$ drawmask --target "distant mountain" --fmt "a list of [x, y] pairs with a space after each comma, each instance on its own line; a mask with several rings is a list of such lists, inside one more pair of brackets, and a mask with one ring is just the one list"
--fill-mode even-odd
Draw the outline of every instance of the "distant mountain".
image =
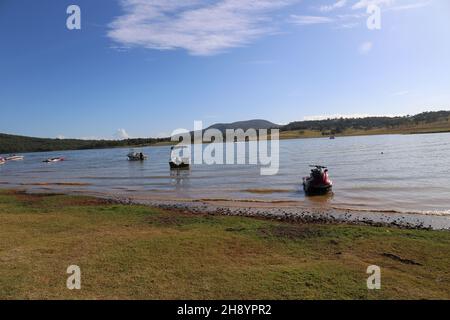
[[[450, 111], [436, 111], [434, 112], [426, 112], [411, 116], [395, 117], [346, 118], [292, 122], [287, 125], [281, 126], [265, 120], [252, 120], [229, 123], [220, 123], [209, 126], [223, 132], [227, 129], [268, 129], [277, 128], [281, 130], [280, 138], [284, 139], [338, 135], [398, 134], [421, 133], [450, 132]], [[165, 143], [170, 143], [170, 138], [151, 138], [116, 140], [93, 140], [37, 138], [5, 134], [0, 134], [0, 154], [47, 151], [91, 149], [97, 149], [119, 147], [136, 147]]]
[[280, 126], [276, 124], [266, 120], [256, 119], [253, 120], [241, 121], [230, 123], [218, 123], [211, 126], [206, 129], [217, 129], [223, 132], [227, 129], [240, 129], [247, 130], [252, 128], [255, 129], [265, 129], [280, 128]]

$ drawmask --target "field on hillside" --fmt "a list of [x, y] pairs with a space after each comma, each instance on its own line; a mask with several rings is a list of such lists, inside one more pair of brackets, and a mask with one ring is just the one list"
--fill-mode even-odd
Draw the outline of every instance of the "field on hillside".
[[[431, 133], [435, 133], [450, 132], [450, 122], [446, 121], [438, 121], [440, 122], [426, 123], [422, 123], [415, 125], [406, 125], [390, 128], [377, 128], [365, 130], [347, 129], [340, 133], [335, 136], [356, 136], [371, 135], [394, 134], [412, 134]], [[317, 130], [294, 130], [290, 131], [284, 131], [280, 132], [280, 138], [283, 139], [309, 138], [326, 137], [330, 135], [328, 134], [324, 135], [321, 131]]]

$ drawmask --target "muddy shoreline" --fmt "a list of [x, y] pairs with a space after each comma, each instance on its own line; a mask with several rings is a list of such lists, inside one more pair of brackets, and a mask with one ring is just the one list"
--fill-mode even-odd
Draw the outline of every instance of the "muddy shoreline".
[[287, 206], [275, 207], [254, 207], [233, 205], [215, 204], [209, 202], [199, 201], [192, 202], [153, 200], [126, 199], [114, 198], [113, 200], [123, 204], [138, 204], [170, 210], [179, 210], [196, 214], [217, 214], [222, 215], [254, 217], [279, 220], [281, 221], [313, 223], [346, 223], [375, 226], [393, 226], [402, 228], [417, 229], [442, 230], [450, 230], [450, 218], [441, 216], [429, 216], [414, 214], [382, 213], [376, 212], [358, 212], [344, 211], [333, 209], [323, 209], [291, 207]]
[[220, 199], [216, 200], [168, 199], [162, 199], [153, 197], [129, 196], [83, 191], [54, 190], [40, 191], [31, 189], [21, 188], [22, 192], [33, 193], [57, 193], [71, 195], [90, 196], [106, 200], [112, 203], [127, 205], [143, 205], [168, 210], [182, 211], [186, 213], [215, 215], [242, 216], [300, 223], [342, 223], [372, 226], [392, 226], [401, 228], [435, 230], [450, 230], [450, 216], [428, 215], [412, 213], [385, 212], [369, 211], [347, 210], [332, 208], [318, 208], [302, 206], [300, 202], [290, 202], [286, 201], [272, 202], [229, 200]]

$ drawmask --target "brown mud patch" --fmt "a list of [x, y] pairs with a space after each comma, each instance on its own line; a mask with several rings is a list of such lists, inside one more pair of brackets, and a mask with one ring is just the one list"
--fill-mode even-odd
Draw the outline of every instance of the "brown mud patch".
[[282, 193], [288, 193], [292, 190], [282, 189], [245, 189], [240, 191], [250, 193], [257, 194], [265, 194]]
[[5, 194], [14, 196], [16, 200], [26, 204], [35, 204], [40, 202], [45, 198], [57, 196], [61, 196], [61, 194], [51, 193], [38, 193], [40, 194], [27, 193], [26, 191], [18, 190], [9, 190], [3, 193]]
[[395, 261], [397, 261], [403, 264], [419, 266], [421, 266], [423, 265], [415, 261], [408, 259], [403, 258], [394, 254], [388, 253], [383, 253], [382, 256], [386, 257]]
[[303, 204], [302, 202], [296, 201], [282, 200], [264, 201], [252, 199], [240, 199], [236, 200], [230, 199], [199, 199], [194, 202], [204, 202], [205, 204], [209, 204], [219, 206], [234, 208], [278, 208], [285, 207], [289, 208], [293, 207], [297, 208], [302, 206]]
[[226, 228], [225, 231], [230, 232], [239, 232], [246, 231], [247, 229], [243, 227], [229, 227], [231, 228]]
[[9, 190], [2, 193], [8, 195], [12, 195], [18, 201], [27, 205], [39, 205], [48, 198], [59, 196], [62, 199], [55, 205], [62, 206], [98, 206], [111, 204], [114, 203], [110, 200], [100, 198], [82, 197], [66, 197], [65, 195], [57, 193], [28, 193], [22, 190]]
[[26, 186], [28, 185], [33, 186], [89, 186], [92, 184], [88, 183], [69, 182], [37, 182], [33, 183], [21, 183], [21, 185]]
[[94, 198], [74, 197], [70, 197], [72, 198], [67, 198], [63, 200], [61, 204], [64, 206], [101, 206], [113, 204], [113, 202], [109, 200], [105, 199], [98, 198]]

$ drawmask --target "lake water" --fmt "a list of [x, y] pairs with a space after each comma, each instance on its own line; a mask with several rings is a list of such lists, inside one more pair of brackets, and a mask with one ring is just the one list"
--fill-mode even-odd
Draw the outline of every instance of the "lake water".
[[[170, 147], [149, 147], [142, 150], [151, 158], [144, 162], [128, 162], [126, 156], [128, 149], [91, 150], [25, 154], [25, 160], [20, 162], [10, 162], [0, 167], [0, 188], [24, 187], [39, 190], [55, 190], [100, 192], [127, 195], [137, 194], [154, 198], [211, 199], [253, 199], [271, 201], [277, 200], [298, 201], [303, 205], [320, 206], [361, 210], [384, 210], [413, 213], [450, 214], [450, 134], [430, 134], [426, 135], [392, 135], [338, 138], [334, 140], [324, 139], [280, 140], [280, 169], [278, 175], [261, 177], [258, 165], [193, 165], [190, 171], [170, 172], [168, 163]], [[332, 195], [312, 198], [305, 197], [301, 185], [302, 177], [309, 174], [308, 164], [328, 165], [335, 189]], [[60, 163], [45, 164], [41, 160], [62, 155], [68, 160]]]

